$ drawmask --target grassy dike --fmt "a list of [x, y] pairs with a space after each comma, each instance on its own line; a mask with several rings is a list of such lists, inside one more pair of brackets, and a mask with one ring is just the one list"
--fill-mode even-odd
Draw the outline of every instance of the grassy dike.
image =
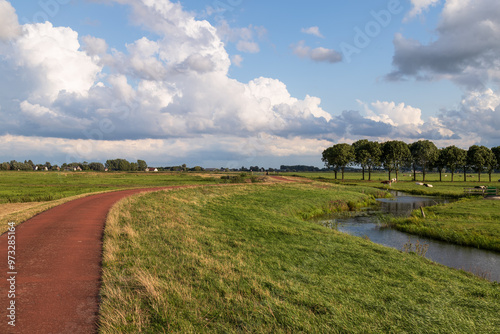
[[418, 235], [462, 245], [497, 251], [500, 251], [500, 201], [496, 200], [472, 199], [463, 199], [457, 202], [449, 204], [430, 207], [425, 209], [426, 218], [423, 218], [419, 210], [414, 211], [409, 218], [401, 218], [393, 219], [389, 224], [398, 230]]
[[242, 185], [223, 187], [206, 187], [148, 194], [123, 200], [110, 212], [104, 238], [103, 283], [101, 292], [100, 333], [157, 333], [168, 332], [191, 333], [217, 332], [296, 333], [378, 333], [382, 332], [441, 333], [500, 333], [500, 287], [466, 273], [435, 264], [421, 257], [376, 245], [366, 240], [342, 234], [303, 219], [328, 210], [342, 210], [373, 199], [374, 190], [314, 184], [279, 184], [275, 185]]

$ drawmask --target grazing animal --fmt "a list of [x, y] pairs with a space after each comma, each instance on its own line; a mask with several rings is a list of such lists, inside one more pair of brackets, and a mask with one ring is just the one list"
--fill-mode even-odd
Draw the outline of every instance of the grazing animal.
[[423, 186], [424, 184], [425, 183], [417, 182], [416, 181], [416, 185], [418, 185]]
[[425, 187], [433, 188], [433, 185], [429, 184], [424, 184]]

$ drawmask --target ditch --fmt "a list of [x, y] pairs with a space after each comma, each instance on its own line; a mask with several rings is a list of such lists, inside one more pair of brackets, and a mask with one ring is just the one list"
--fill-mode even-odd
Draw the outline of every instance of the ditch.
[[325, 226], [336, 229], [340, 232], [359, 237], [368, 238], [372, 242], [404, 251], [408, 250], [415, 251], [435, 262], [454, 268], [463, 270], [492, 281], [500, 282], [500, 254], [496, 252], [457, 245], [421, 237], [395, 230], [381, 223], [381, 218], [390, 214], [396, 216], [409, 216], [412, 211], [420, 208], [455, 201], [447, 198], [414, 196], [399, 192], [393, 192], [393, 198], [377, 199], [380, 205], [375, 208], [368, 208], [352, 216], [326, 220], [322, 219], [320, 223]]

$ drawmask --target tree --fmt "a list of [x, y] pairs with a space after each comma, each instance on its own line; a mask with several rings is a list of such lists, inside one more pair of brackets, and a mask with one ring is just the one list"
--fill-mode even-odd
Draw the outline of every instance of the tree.
[[105, 171], [105, 168], [103, 164], [102, 163], [94, 162], [93, 162], [88, 165], [91, 170], [96, 171], [102, 172]]
[[385, 169], [389, 170], [389, 179], [391, 179], [391, 172], [394, 171], [396, 172], [396, 180], [398, 177], [398, 172], [401, 167], [410, 165], [411, 159], [411, 154], [408, 145], [401, 141], [395, 141], [389, 141], [382, 144], [382, 161]]
[[438, 159], [436, 160], [435, 165], [438, 170], [440, 177], [440, 182], [442, 182], [442, 172], [445, 170], [446, 166], [446, 162], [445, 149], [439, 149]]
[[10, 170], [10, 164], [6, 162], [3, 162], [0, 166], [0, 170]]
[[491, 150], [484, 146], [473, 145], [469, 149], [467, 153], [467, 162], [469, 166], [475, 169], [478, 174], [478, 181], [481, 182], [481, 173], [488, 165], [490, 159], [492, 155]]
[[452, 174], [451, 180], [453, 183], [454, 179], [454, 174], [457, 169], [464, 166], [464, 174], [466, 174], [466, 163], [467, 151], [452, 145], [444, 148], [442, 152], [443, 158], [447, 168], [451, 171], [451, 176]]
[[81, 165], [82, 170], [87, 171], [91, 170], [90, 166], [89, 168], [89, 163], [86, 161], [84, 161]]
[[486, 157], [486, 169], [489, 175], [489, 182], [492, 182], [492, 174], [495, 169], [497, 166], [497, 161], [496, 156], [492, 151], [491, 149], [488, 149], [488, 153]]
[[362, 179], [365, 180], [365, 169], [368, 168], [369, 175], [369, 179], [371, 182], [371, 173], [372, 169], [380, 165], [380, 160], [382, 153], [379, 142], [374, 142], [364, 139], [356, 142], [352, 145], [354, 148], [356, 159], [354, 161], [362, 167], [363, 174]]
[[119, 170], [119, 163], [116, 158], [115, 160], [107, 160], [105, 164], [105, 168], [106, 168], [110, 171], [115, 171]]
[[124, 159], [118, 159], [119, 160], [119, 164], [118, 164], [120, 172], [121, 171], [130, 171], [131, 169], [131, 163]]
[[425, 183], [425, 178], [426, 172], [437, 160], [439, 156], [439, 151], [435, 144], [428, 140], [420, 140], [420, 141], [413, 143], [409, 146], [412, 158], [412, 162], [414, 167], [414, 180], [416, 180], [415, 171], [415, 166], [419, 166], [422, 168], [423, 180]]
[[138, 168], [139, 171], [144, 171], [146, 170], [148, 166], [146, 162], [143, 160], [137, 160]]
[[494, 168], [500, 169], [500, 146], [496, 146], [498, 147], [495, 147], [491, 149], [493, 154], [494, 154], [497, 162], [497, 166]]
[[365, 170], [367, 166], [369, 156], [369, 152], [366, 150], [366, 146], [369, 141], [366, 139], [362, 139], [352, 144], [355, 154], [355, 163], [360, 165], [362, 168], [362, 180], [365, 180]]
[[412, 158], [411, 165], [413, 172], [413, 181], [416, 181], [416, 172], [418, 165], [417, 166], [417, 161], [414, 157], [414, 151], [416, 155], [417, 147], [417, 142], [416, 142], [409, 145], [410, 153], [412, 154]]
[[356, 158], [355, 162], [361, 165], [363, 169], [363, 180], [365, 180], [365, 169], [368, 168], [369, 177], [369, 181], [371, 181], [371, 171], [376, 167], [380, 166], [380, 162], [382, 154], [381, 146], [378, 142], [370, 141], [364, 139], [357, 142], [353, 144], [355, 150]]
[[335, 179], [337, 179], [337, 172], [339, 168], [342, 172], [342, 180], [344, 180], [344, 175], [345, 167], [351, 164], [355, 161], [355, 155], [354, 148], [348, 144], [343, 143], [341, 144], [337, 144], [323, 151], [323, 160], [328, 168], [333, 167], [335, 174]]
[[32, 160], [28, 160], [27, 162], [25, 159], [24, 164], [28, 166], [25, 167], [25, 170], [33, 170], [35, 166], [35, 165]]

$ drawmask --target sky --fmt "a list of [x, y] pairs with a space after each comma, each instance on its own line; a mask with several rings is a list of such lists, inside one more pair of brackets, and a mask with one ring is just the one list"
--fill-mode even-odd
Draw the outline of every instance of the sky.
[[151, 167], [180, 165], [233, 168], [256, 166], [278, 168], [281, 164], [322, 166], [321, 152], [336, 143], [352, 143], [360, 139], [379, 141], [400, 140], [410, 143], [423, 139], [431, 140], [439, 147], [455, 145], [466, 149], [475, 144], [493, 147], [500, 145], [500, 10], [497, 0], [383, 0], [360, 1], [236, 0], [38, 0], [14, 1], [0, 0], [0, 161], [31, 159], [36, 163], [104, 162], [108, 159], [146, 160]]

